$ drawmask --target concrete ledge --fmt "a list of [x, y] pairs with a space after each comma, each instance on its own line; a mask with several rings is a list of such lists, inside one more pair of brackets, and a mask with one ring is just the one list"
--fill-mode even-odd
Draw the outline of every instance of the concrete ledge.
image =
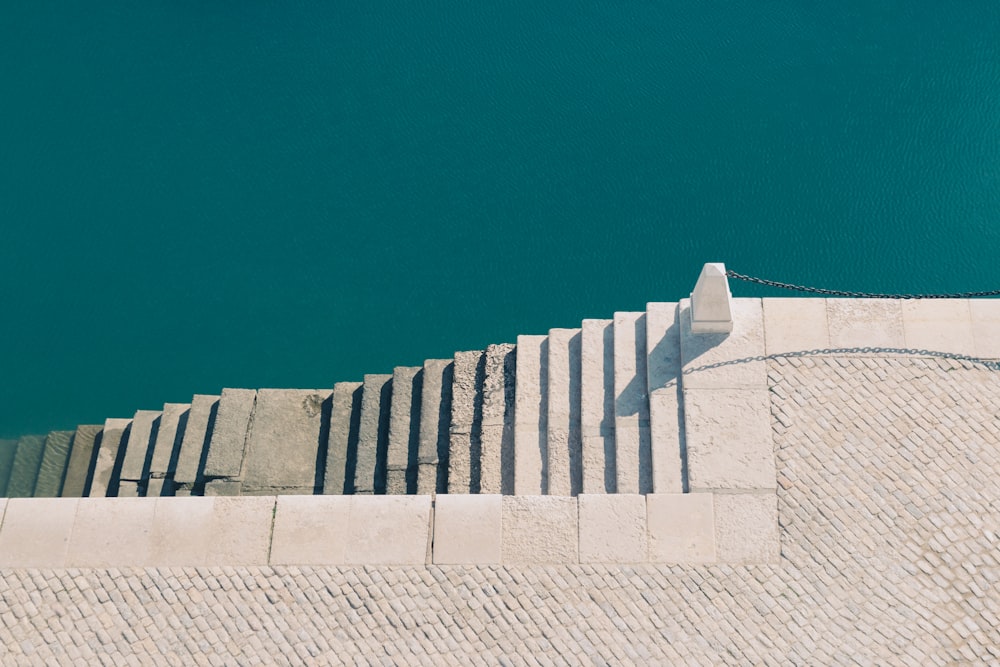
[[827, 312], [826, 300], [821, 298], [766, 298], [762, 300], [763, 306], [765, 346], [767, 356], [791, 352], [826, 349], [831, 348]]
[[973, 355], [975, 351], [970, 305], [969, 300], [963, 299], [948, 300], [940, 299], [937, 300], [907, 300], [900, 303], [906, 348], [966, 355]]
[[341, 564], [345, 562], [346, 547], [350, 517], [352, 496], [279, 496], [277, 500], [270, 556], [270, 564], [283, 565]]
[[275, 497], [170, 497], [151, 499], [147, 502], [156, 502], [151, 541], [151, 565], [158, 566], [261, 565], [267, 565], [275, 503]]
[[504, 564], [553, 564], [578, 562], [578, 507], [576, 498], [556, 496], [505, 496], [502, 500], [502, 559]]
[[428, 543], [430, 536], [431, 496], [352, 496], [345, 554], [345, 563], [350, 564], [425, 564], [427, 559]]
[[581, 563], [638, 563], [647, 561], [648, 549], [646, 502], [644, 496], [636, 494], [596, 494], [578, 496], [579, 510], [579, 557]]
[[154, 524], [155, 498], [82, 498], [77, 507], [72, 534], [64, 563], [70, 567], [110, 567], [127, 566], [137, 563], [147, 564], [153, 561], [151, 534]]
[[868, 299], [832, 298], [826, 300], [830, 343], [833, 348], [871, 347], [906, 348], [901, 304], [899, 300], [885, 299]]
[[12, 498], [7, 501], [0, 533], [0, 567], [63, 567], [72, 532], [77, 506], [81, 499], [71, 498]]
[[715, 529], [718, 559], [723, 562], [735, 564], [761, 564], [778, 562], [780, 555], [777, 506], [777, 496], [773, 493], [748, 494], [717, 494], [714, 498]]
[[714, 495], [706, 493], [691, 493], [687, 494], [652, 494], [645, 497], [649, 540], [649, 561], [659, 563], [686, 564], [711, 563], [717, 560], [714, 511]]
[[436, 495], [434, 515], [433, 563], [438, 564], [500, 564], [502, 556], [502, 495]]

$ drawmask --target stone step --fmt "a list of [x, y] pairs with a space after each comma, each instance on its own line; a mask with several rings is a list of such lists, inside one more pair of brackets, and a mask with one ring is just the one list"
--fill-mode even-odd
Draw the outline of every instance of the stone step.
[[547, 465], [548, 494], [562, 496], [578, 495], [582, 486], [580, 422], [581, 390], [581, 329], [551, 329], [548, 336], [548, 372]]
[[153, 445], [157, 437], [162, 410], [138, 410], [133, 417], [132, 424], [128, 437], [124, 444], [125, 450], [119, 475], [118, 497], [138, 497], [144, 495], [149, 474], [149, 466], [153, 451]]
[[448, 488], [448, 474], [454, 366], [454, 359], [434, 359], [425, 361], [423, 369], [419, 450], [418, 459], [417, 494], [424, 495], [435, 493], [446, 493]]
[[518, 495], [535, 495], [547, 493], [547, 450], [548, 390], [548, 337], [540, 335], [520, 335], [517, 339], [517, 367], [515, 401], [515, 425], [514, 446], [515, 452], [514, 493]]
[[173, 476], [190, 409], [190, 403], [166, 403], [163, 407], [155, 439], [151, 445], [152, 453], [148, 469], [148, 476], [143, 481], [146, 487], [144, 496], [173, 496]]
[[369, 374], [364, 377], [354, 483], [354, 494], [384, 494], [386, 485], [386, 457], [391, 409], [392, 375], [386, 374]]
[[334, 384], [323, 488], [323, 493], [329, 495], [353, 494], [354, 488], [361, 415], [363, 383], [358, 382], [340, 382]]
[[224, 388], [220, 397], [203, 470], [205, 481], [205, 495], [239, 495], [242, 484], [243, 468], [246, 446], [252, 432], [254, 408], [257, 395], [256, 390]]
[[0, 439], [0, 498], [7, 497], [7, 489], [15, 457], [17, 452], [18, 439]]
[[512, 344], [495, 344], [487, 347], [485, 354], [485, 364], [482, 405], [481, 436], [480, 493], [485, 494], [513, 493], [514, 477], [514, 395], [516, 380], [516, 347]]
[[62, 485], [70, 455], [72, 440], [75, 431], [53, 431], [46, 436], [43, 455], [33, 493], [33, 497], [43, 497], [50, 498], [59, 496], [59, 491]]
[[118, 489], [118, 476], [124, 451], [122, 444], [129, 436], [132, 420], [121, 418], [108, 418], [105, 423], [101, 433], [99, 445], [95, 444], [98, 450], [93, 463], [89, 496], [96, 497], [102, 497], [116, 494]]
[[479, 493], [481, 480], [481, 434], [483, 385], [485, 374], [485, 351], [474, 351], [456, 352], [454, 359], [454, 371], [452, 387], [452, 408], [449, 443], [448, 480], [448, 493], [455, 494]]
[[613, 319], [587, 319], [582, 322], [581, 347], [581, 412], [582, 468], [582, 492], [586, 494], [614, 493], [616, 489], [615, 440], [614, 334]]
[[63, 497], [83, 497], [87, 495], [92, 477], [92, 469], [94, 462], [95, 446], [99, 446], [99, 440], [104, 426], [98, 425], [79, 425], [75, 431], [65, 476], [59, 495]]
[[208, 395], [193, 395], [183, 432], [176, 462], [173, 469], [173, 495], [187, 496], [192, 494], [199, 495], [204, 492], [204, 478], [203, 471], [209, 448], [209, 443], [214, 430], [220, 400], [220, 396]]
[[683, 430], [684, 426], [681, 378], [681, 360], [679, 311], [677, 303], [648, 303], [646, 312], [647, 366], [652, 484], [652, 493], [686, 493], [686, 455]]
[[29, 498], [33, 496], [36, 481], [44, 452], [45, 436], [29, 435], [18, 439], [17, 450], [13, 459], [12, 467], [7, 490], [8, 497], [15, 498]]
[[415, 494], [417, 487], [417, 467], [422, 401], [423, 367], [396, 367], [393, 373], [389, 433], [386, 461], [386, 493], [394, 495]]
[[646, 314], [642, 312], [617, 312], [614, 317], [614, 379], [615, 389], [616, 493], [651, 493], [652, 486], [646, 358]]

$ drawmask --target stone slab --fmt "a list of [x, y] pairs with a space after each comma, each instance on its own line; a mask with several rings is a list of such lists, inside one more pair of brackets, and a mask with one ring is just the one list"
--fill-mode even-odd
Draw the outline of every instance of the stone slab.
[[327, 444], [332, 390], [314, 389], [260, 389], [257, 393], [253, 424], [248, 443], [242, 489], [242, 495], [275, 495], [279, 493], [311, 493], [320, 491], [322, 482], [318, 474], [322, 451], [319, 446]]
[[969, 299], [969, 304], [974, 346], [974, 356], [984, 359], [1000, 359], [1000, 299]]
[[163, 407], [157, 434], [152, 446], [153, 451], [149, 469], [152, 477], [166, 477], [174, 472], [190, 410], [190, 404], [172, 403], [167, 403]]
[[502, 496], [497, 494], [485, 495], [442, 495], [435, 498], [434, 520], [433, 563], [438, 564], [460, 564], [479, 565], [500, 564], [502, 557]]
[[79, 501], [65, 562], [67, 567], [113, 567], [146, 566], [150, 563], [151, 538], [156, 498], [84, 498]]
[[174, 495], [174, 487], [173, 480], [161, 477], [151, 477], [148, 481], [144, 496], [149, 497], [170, 496]]
[[228, 478], [239, 479], [242, 473], [246, 444], [252, 434], [253, 422], [252, 418], [257, 391], [248, 389], [238, 389], [224, 388], [219, 400], [204, 466], [204, 477], [209, 478]]
[[242, 496], [242, 483], [240, 480], [218, 479], [214, 480], [210, 480], [205, 483], [203, 491], [205, 496], [229, 497]]
[[827, 349], [831, 346], [827, 315], [826, 300], [821, 298], [766, 298], [762, 300], [764, 322], [765, 352], [768, 355]]
[[388, 443], [388, 436], [391, 408], [392, 376], [388, 374], [372, 374], [364, 376], [354, 486], [354, 492], [358, 494], [385, 493], [385, 456]]
[[716, 494], [714, 500], [715, 527], [718, 561], [731, 564], [765, 564], [778, 563], [780, 556], [780, 547], [777, 504], [777, 497], [774, 492], [758, 494]]
[[483, 387], [485, 376], [485, 351], [456, 352], [454, 359], [454, 372], [452, 390], [452, 410], [449, 451], [448, 493], [479, 493], [481, 481], [481, 439]]
[[776, 472], [772, 440], [773, 436], [770, 420], [770, 405], [767, 391], [753, 389], [684, 389], [684, 409], [689, 487], [692, 492], [745, 489], [772, 490], [776, 488]]
[[906, 348], [902, 311], [900, 300], [886, 299], [866, 299], [832, 298], [826, 300], [827, 308], [827, 316], [831, 348], [838, 349], [864, 348], [875, 347], [897, 349]]
[[115, 468], [123, 440], [127, 437], [128, 431], [131, 425], [131, 419], [109, 418], [105, 422], [101, 433], [97, 456], [94, 463], [89, 496], [94, 497], [104, 497], [112, 490], [117, 491], [118, 480], [115, 476]]
[[649, 541], [649, 560], [656, 563], [687, 564], [714, 563], [717, 559], [715, 534], [714, 495], [709, 493], [651, 494], [646, 496], [647, 526]]
[[156, 506], [153, 521], [149, 563], [150, 567], [266, 565], [268, 560], [276, 501], [275, 497], [258, 496], [237, 498], [215, 497], [176, 497], [155, 499]]
[[905, 300], [900, 303], [903, 323], [905, 345], [906, 349], [924, 350], [970, 356], [975, 353], [975, 348], [970, 305], [968, 299], [936, 299], [932, 300]]
[[392, 391], [386, 471], [386, 493], [396, 495], [416, 492], [417, 457], [419, 442], [421, 399], [423, 376], [423, 367], [396, 367], [393, 372]]
[[341, 382], [335, 384], [333, 389], [330, 426], [326, 457], [323, 494], [346, 494], [353, 493], [362, 399], [362, 382]]
[[320, 495], [316, 496], [278, 496], [269, 562], [273, 565], [315, 565], [342, 564], [346, 562], [346, 550], [353, 497], [341, 495]]
[[506, 565], [553, 564], [579, 563], [578, 508], [577, 498], [558, 496], [503, 496], [502, 501], [502, 561]]
[[619, 312], [614, 315], [615, 437], [616, 489], [617, 493], [649, 493], [652, 489], [652, 477], [646, 359], [646, 314], [641, 312]]
[[578, 497], [579, 507], [579, 558], [581, 563], [637, 563], [646, 562], [648, 558], [648, 547], [645, 496], [636, 494], [583, 494]]
[[0, 568], [28, 568], [63, 567], [72, 532], [77, 506], [81, 499], [73, 498], [13, 498], [7, 501], [0, 533]]
[[682, 384], [684, 388], [763, 388], [767, 386], [763, 313], [761, 299], [749, 298], [733, 298], [734, 327], [730, 334], [692, 334], [691, 329], [689, 300], [680, 300], [681, 351], [683, 366]]
[[514, 481], [514, 397], [516, 377], [516, 357], [515, 346], [511, 344], [494, 344], [487, 347], [485, 354], [481, 437], [480, 494], [513, 493]]
[[157, 437], [162, 411], [156, 410], [139, 410], [134, 414], [131, 428], [125, 444], [125, 452], [121, 468], [120, 479], [134, 481], [144, 481], [148, 474], [153, 444]]
[[517, 367], [515, 401], [515, 478], [514, 487], [516, 495], [543, 494], [547, 489], [547, 469], [548, 369], [548, 336], [522, 335], [517, 338]]
[[548, 463], [547, 468], [548, 494], [565, 496], [578, 494], [582, 487], [582, 444], [580, 430], [581, 388], [581, 329], [551, 329], [548, 338], [548, 394], [547, 445]]
[[14, 439], [0, 439], [0, 498], [7, 496], [7, 488], [18, 446], [18, 440]]
[[19, 438], [16, 452], [13, 461], [7, 489], [8, 496], [12, 498], [30, 498], [33, 494], [39, 470], [44, 453], [45, 436], [30, 435]]
[[616, 486], [616, 477], [614, 451], [615, 396], [614, 383], [614, 337], [613, 320], [586, 319], [582, 321], [581, 336], [581, 408], [580, 412], [582, 453], [581, 460], [583, 493], [613, 493]]
[[35, 485], [33, 497], [58, 497], [68, 464], [74, 431], [52, 431], [46, 437], [43, 455]]
[[99, 438], [104, 426], [98, 425], [79, 425], [75, 431], [65, 476], [59, 495], [63, 497], [84, 497], [87, 493], [95, 444], [99, 444]]
[[679, 493], [683, 491], [686, 468], [683, 433], [679, 307], [677, 303], [648, 303], [646, 314], [647, 360], [647, 384], [649, 395], [650, 429], [650, 449], [652, 472], [652, 493]]
[[213, 433], [220, 397], [212, 395], [193, 395], [173, 476], [175, 485], [188, 489], [201, 482], [201, 466], [207, 455], [210, 440]]
[[430, 538], [431, 496], [352, 496], [345, 554], [345, 562], [349, 564], [382, 565], [413, 565], [426, 563]]
[[451, 398], [454, 364], [452, 359], [433, 359], [425, 361], [424, 366], [421, 401], [420, 440], [419, 444], [417, 493], [422, 495], [447, 492], [448, 451], [450, 444], [450, 424], [452, 404]]

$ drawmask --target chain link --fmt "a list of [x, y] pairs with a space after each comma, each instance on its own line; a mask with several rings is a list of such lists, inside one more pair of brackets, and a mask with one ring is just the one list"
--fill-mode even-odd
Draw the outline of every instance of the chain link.
[[736, 279], [751, 283], [767, 286], [829, 296], [835, 296], [857, 298], [888, 299], [960, 299], [993, 296], [1000, 296], [1000, 290], [943, 294], [887, 294], [834, 290], [791, 284], [743, 275], [731, 270], [726, 270], [727, 277]]

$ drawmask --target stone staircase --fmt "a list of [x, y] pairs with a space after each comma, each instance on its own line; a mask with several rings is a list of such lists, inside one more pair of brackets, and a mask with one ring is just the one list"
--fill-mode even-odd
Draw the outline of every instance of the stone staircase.
[[519, 335], [516, 344], [498, 344], [382, 374], [365, 375], [362, 382], [340, 382], [327, 389], [224, 389], [219, 396], [194, 395], [189, 403], [169, 403], [156, 410], [139, 410], [129, 418], [109, 418], [101, 425], [81, 425], [76, 429], [0, 442], [0, 496], [27, 497], [352, 494], [477, 494], [544, 495], [680, 493], [687, 490], [682, 409], [680, 396], [681, 344], [678, 303], [649, 303], [645, 312], [619, 312], [611, 319], [586, 319], [579, 328], [550, 330], [547, 335]]

